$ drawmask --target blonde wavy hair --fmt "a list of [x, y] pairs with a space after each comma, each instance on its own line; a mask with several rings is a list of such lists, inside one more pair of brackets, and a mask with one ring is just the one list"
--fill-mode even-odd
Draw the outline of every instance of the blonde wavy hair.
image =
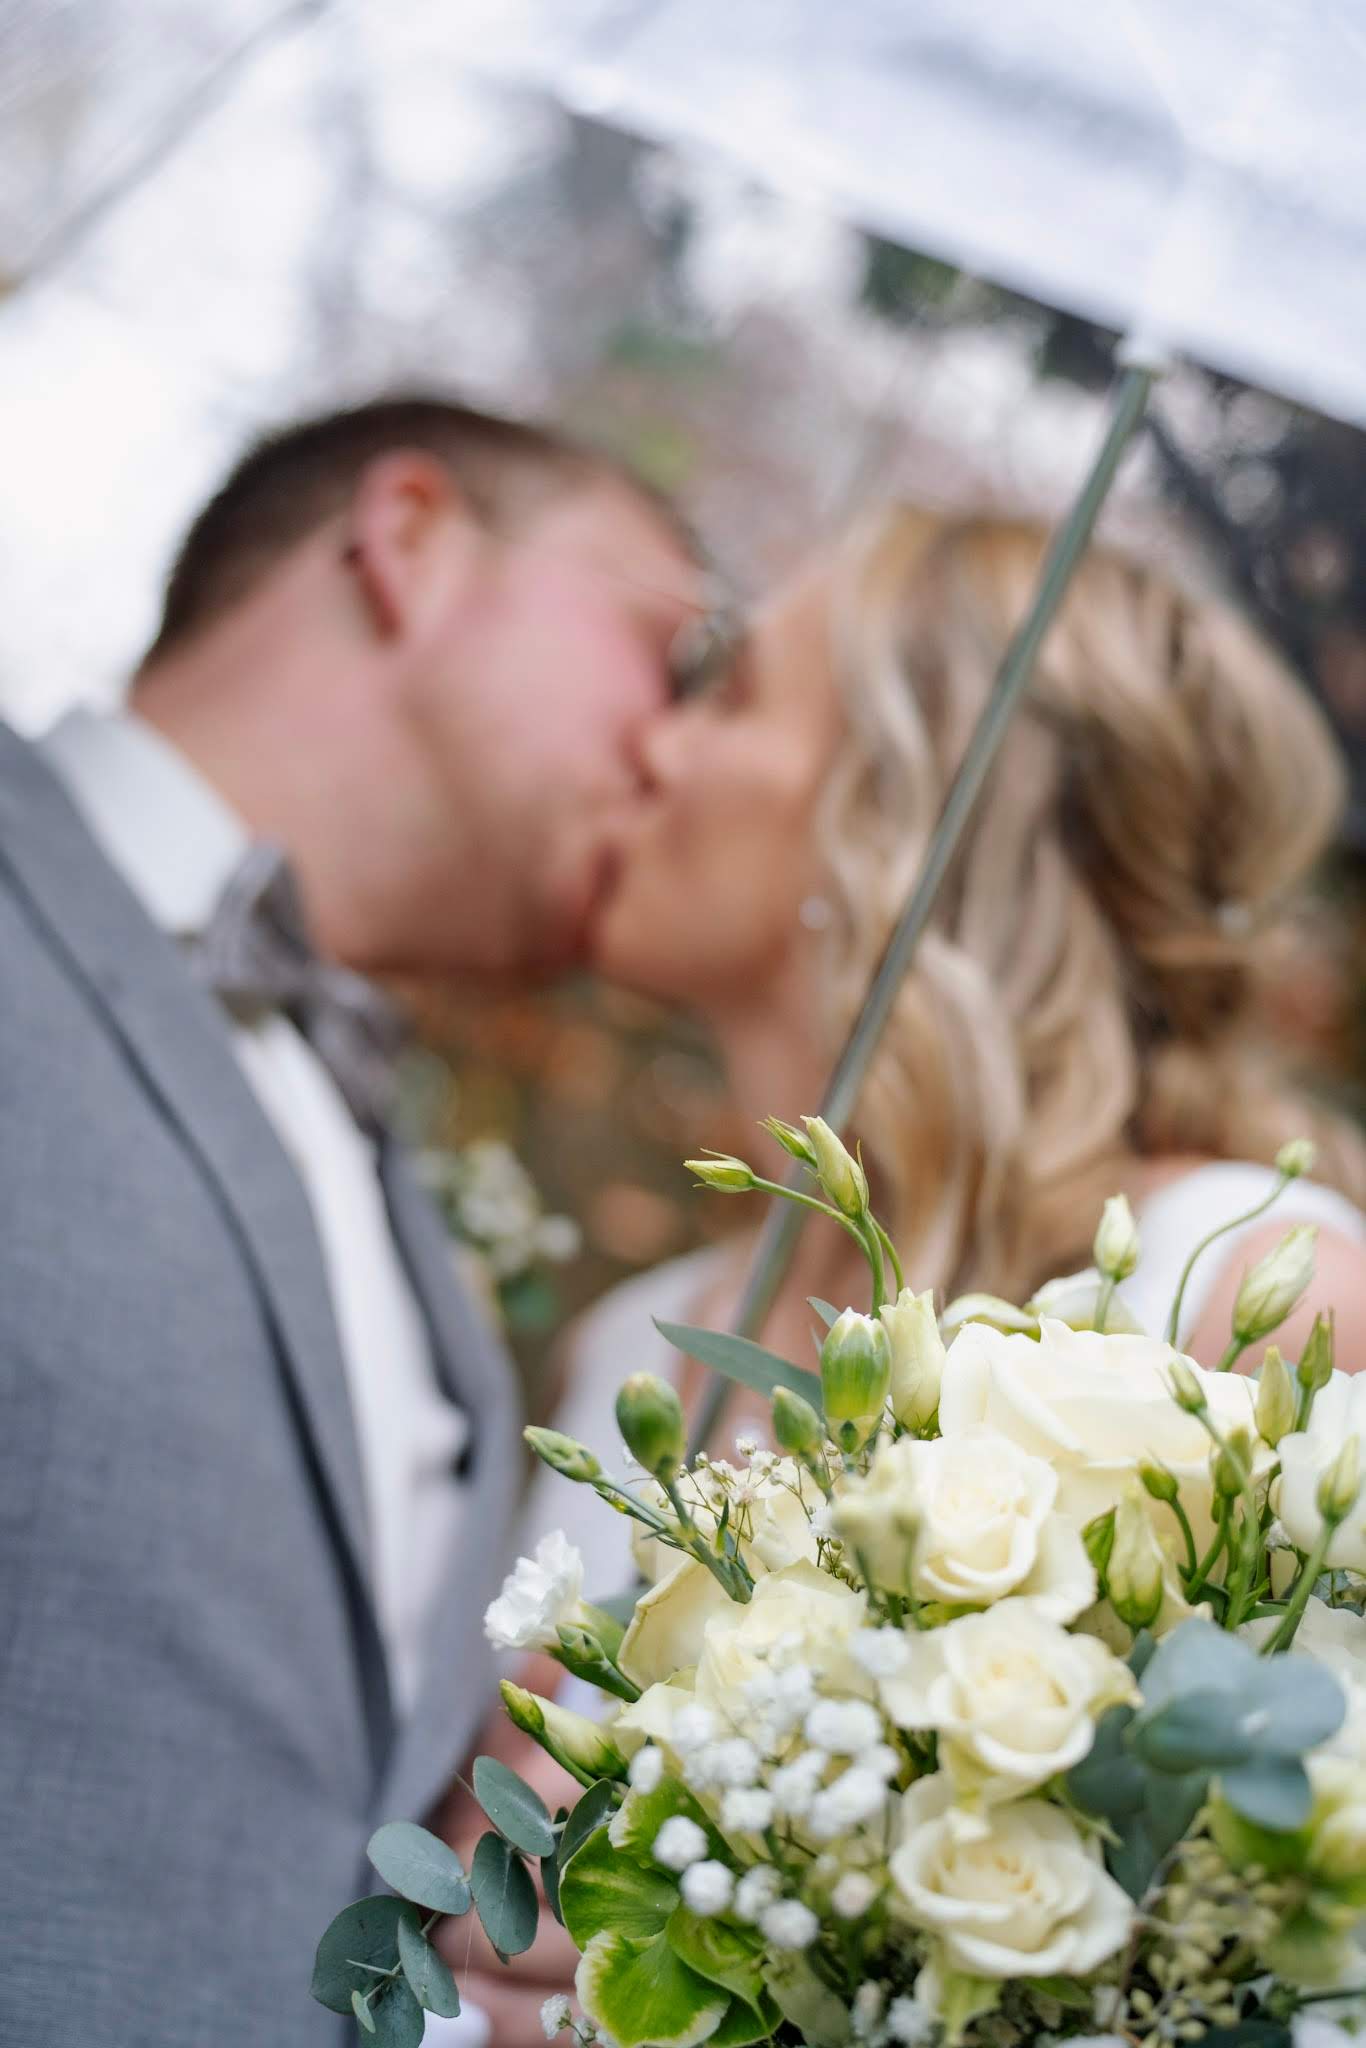
[[[1084, 1262], [1100, 1202], [1139, 1156], [1189, 1154], [1268, 1161], [1287, 1136], [1309, 1133], [1320, 1146], [1317, 1177], [1360, 1199], [1366, 1194], [1366, 1150], [1351, 1125], [1295, 1089], [1269, 1023], [1265, 993], [1304, 931], [1303, 883], [1330, 840], [1345, 791], [1336, 747], [1318, 710], [1282, 664], [1233, 612], [1100, 545], [1089, 551], [1042, 649], [1033, 679], [892, 1017], [855, 1118], [915, 1273], [951, 1292], [982, 1285], [1017, 1297], [1049, 1274]], [[831, 632], [848, 733], [820, 799], [819, 836], [834, 904], [825, 987], [832, 1035], [843, 1036], [920, 864], [947, 789], [1035, 583], [1046, 535], [1024, 522], [943, 519], [899, 507], [853, 537], [837, 578]]]

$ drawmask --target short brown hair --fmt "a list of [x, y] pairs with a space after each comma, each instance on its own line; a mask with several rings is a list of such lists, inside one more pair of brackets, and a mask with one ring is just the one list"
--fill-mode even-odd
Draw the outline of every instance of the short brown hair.
[[343, 510], [367, 465], [398, 448], [424, 451], [448, 467], [476, 516], [491, 523], [513, 518], [538, 497], [614, 472], [609, 460], [543, 427], [487, 414], [446, 399], [420, 393], [393, 396], [309, 419], [272, 433], [251, 446], [189, 527], [167, 581], [159, 629], [143, 661], [148, 667], [246, 596], [283, 555]]

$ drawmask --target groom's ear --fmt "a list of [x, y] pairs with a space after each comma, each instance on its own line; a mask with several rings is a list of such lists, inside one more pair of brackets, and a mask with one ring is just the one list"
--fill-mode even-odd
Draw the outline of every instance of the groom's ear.
[[346, 521], [343, 555], [373, 630], [384, 640], [419, 637], [439, 628], [448, 611], [453, 582], [469, 574], [478, 547], [479, 529], [467, 500], [447, 467], [422, 451], [397, 450], [369, 463], [357, 484]]

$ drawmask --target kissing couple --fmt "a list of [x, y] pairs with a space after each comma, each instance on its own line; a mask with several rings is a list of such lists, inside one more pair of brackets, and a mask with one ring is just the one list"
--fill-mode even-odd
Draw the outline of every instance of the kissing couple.
[[[365, 1884], [365, 1843], [377, 1820], [405, 1814], [461, 1830], [458, 1787], [494, 1688], [481, 1619], [512, 1553], [522, 1477], [514, 1383], [496, 1343], [461, 1293], [447, 1237], [388, 1125], [397, 1018], [371, 977], [534, 979], [582, 967], [692, 1010], [713, 1027], [739, 1107], [791, 1118], [811, 1107], [917, 865], [1045, 546], [1030, 524], [887, 509], [839, 537], [747, 621], [670, 506], [610, 461], [541, 429], [412, 396], [294, 425], [250, 451], [192, 525], [169, 577], [160, 627], [117, 714], [72, 713], [31, 744], [0, 727], [0, 1100], [8, 1168], [0, 1217], [0, 1774], [5, 2038], [60, 2048], [319, 2048], [342, 2037], [306, 1989], [316, 1931]], [[1299, 1094], [1277, 1041], [1262, 965], [1301, 940], [1298, 891], [1331, 834], [1344, 780], [1323, 720], [1282, 666], [1220, 604], [1102, 548], [1083, 565], [887, 1033], [857, 1117], [870, 1172], [922, 1289], [1014, 1293], [1084, 1257], [1100, 1196], [1124, 1187], [1140, 1214], [1153, 1296], [1173, 1291], [1163, 1252], [1247, 1205], [1283, 1138], [1313, 1131], [1321, 1175], [1281, 1203], [1320, 1224], [1319, 1271], [1338, 1306], [1340, 1354], [1366, 1329], [1366, 1161], [1352, 1129]], [[649, 1358], [652, 1312], [723, 1321], [745, 1265], [741, 1241], [629, 1283], [568, 1336], [565, 1426], [607, 1444], [606, 1391]], [[452, 1957], [499, 2044], [535, 2040], [554, 1942], [504, 1979], [490, 1956]], [[1187, 1298], [1197, 1357], [1259, 1244], [1255, 1228]], [[846, 1298], [831, 1246], [812, 1240], [790, 1292]], [[809, 1342], [801, 1310], [765, 1340], [796, 1358]]]

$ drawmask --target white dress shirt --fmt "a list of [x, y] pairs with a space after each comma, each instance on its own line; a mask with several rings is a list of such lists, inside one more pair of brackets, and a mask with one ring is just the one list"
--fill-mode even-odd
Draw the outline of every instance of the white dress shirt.
[[[360, 1454], [369, 1522], [373, 1591], [396, 1704], [401, 1713], [416, 1697], [430, 1605], [450, 1558], [460, 1512], [461, 1488], [453, 1468], [468, 1435], [468, 1422], [438, 1386], [426, 1327], [390, 1229], [373, 1143], [356, 1123], [328, 1070], [289, 1019], [275, 1013], [249, 1025], [230, 1022], [232, 1050], [299, 1174], [314, 1214], [331, 1291]], [[37, 745], [112, 864], [159, 927], [181, 940], [202, 930], [250, 839], [243, 823], [183, 756], [135, 714], [68, 713]]]

